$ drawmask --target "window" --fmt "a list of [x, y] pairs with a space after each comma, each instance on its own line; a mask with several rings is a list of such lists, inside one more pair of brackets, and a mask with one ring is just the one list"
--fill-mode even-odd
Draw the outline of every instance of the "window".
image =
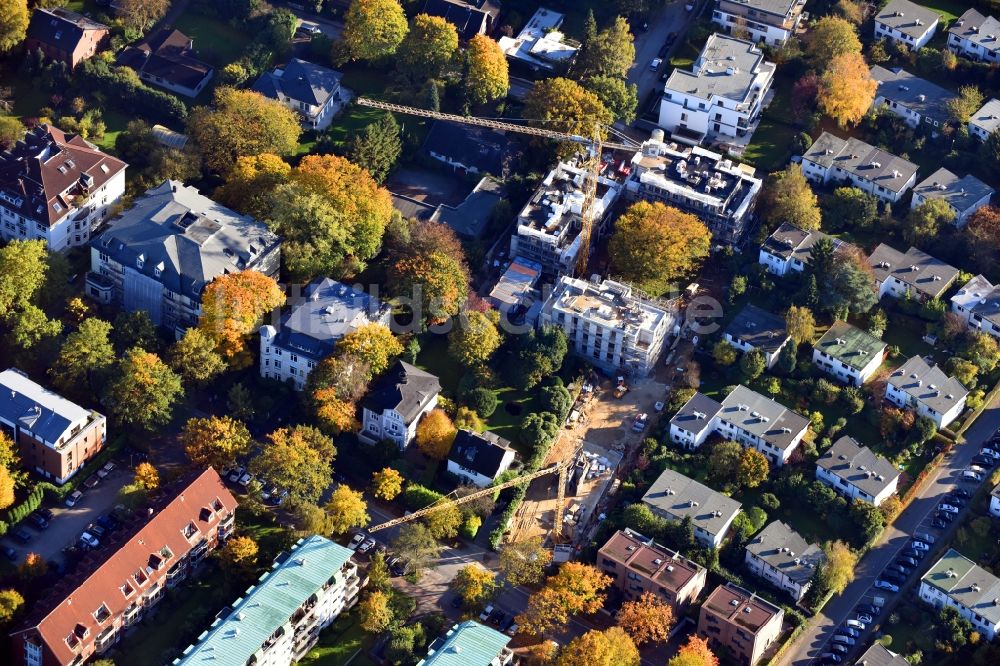
[[97, 622], [102, 624], [108, 620], [111, 616], [110, 610], [108, 608], [106, 604], [102, 603], [100, 607], [94, 611], [93, 615]]
[[120, 587], [121, 591], [126, 598], [130, 597], [135, 591], [132, 585], [127, 581]]

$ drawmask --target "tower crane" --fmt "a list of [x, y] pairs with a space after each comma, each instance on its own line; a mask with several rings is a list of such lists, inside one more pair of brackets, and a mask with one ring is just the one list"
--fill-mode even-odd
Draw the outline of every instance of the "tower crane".
[[437, 500], [434, 504], [399, 518], [394, 519], [368, 527], [367, 531], [371, 533], [412, 521], [447, 507], [458, 506], [517, 485], [530, 482], [535, 479], [555, 473], [558, 473], [558, 484], [556, 512], [553, 528], [553, 540], [558, 541], [561, 535], [562, 523], [562, 508], [568, 471], [574, 464], [578, 457], [579, 450], [565, 460], [541, 470], [521, 476], [503, 483], [480, 490], [463, 497], [450, 499], [444, 498]]
[[633, 152], [639, 149], [638, 144], [612, 141], [605, 141], [603, 137], [603, 128], [599, 123], [595, 123], [592, 136], [589, 137], [491, 119], [445, 113], [360, 97], [355, 100], [359, 105], [398, 113], [525, 134], [562, 141], [567, 141], [586, 147], [590, 154], [584, 169], [587, 174], [586, 181], [583, 185], [584, 199], [581, 210], [580, 250], [575, 271], [577, 276], [585, 276], [589, 256], [593, 218], [591, 209], [595, 200], [600, 171], [602, 150], [605, 148]]

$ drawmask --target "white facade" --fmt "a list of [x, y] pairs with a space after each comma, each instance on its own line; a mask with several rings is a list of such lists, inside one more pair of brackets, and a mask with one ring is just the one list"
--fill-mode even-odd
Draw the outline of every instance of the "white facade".
[[661, 102], [658, 125], [671, 133], [681, 130], [708, 138], [745, 136], [762, 110], [764, 99], [772, 85], [776, 65], [764, 60], [763, 53], [754, 43], [713, 33], [690, 71], [674, 70], [666, 84]]
[[874, 22], [874, 33], [875, 39], [886, 39], [904, 44], [912, 50], [916, 50], [926, 45], [934, 35], [941, 19], [937, 13], [907, 0], [892, 0], [885, 8], [877, 13]]
[[1000, 605], [995, 600], [1000, 597], [1000, 579], [951, 548], [933, 566], [921, 579], [919, 594], [920, 599], [935, 608], [949, 606], [956, 609], [960, 616], [968, 620], [976, 631], [989, 641], [993, 640], [1000, 629]]
[[1000, 340], [1000, 288], [994, 285], [983, 275], [978, 275], [967, 283], [951, 298], [952, 312], [962, 317], [970, 327]]
[[896, 492], [900, 471], [890, 462], [848, 436], [842, 436], [817, 460], [815, 474], [816, 479], [826, 484], [849, 501], [857, 499], [878, 506]]
[[570, 63], [580, 49], [580, 44], [572, 40], [568, 40], [559, 29], [563, 23], [564, 15], [544, 7], [539, 8], [516, 37], [503, 36], [498, 41], [499, 48], [507, 57], [528, 65], [533, 71], [552, 70], [557, 66]]
[[377, 413], [367, 408], [363, 409], [362, 431], [359, 436], [373, 444], [384, 439], [392, 440], [402, 450], [415, 440], [417, 425], [422, 417], [435, 408], [439, 402], [436, 394], [419, 413], [417, 417], [411, 423], [406, 424], [401, 414], [394, 410], [385, 410], [381, 413]]
[[995, 98], [991, 98], [978, 110], [971, 116], [967, 124], [970, 135], [981, 141], [987, 140], [991, 134], [1000, 128], [1000, 100]]
[[914, 187], [911, 203], [911, 210], [931, 199], [940, 199], [946, 202], [954, 217], [953, 224], [961, 229], [976, 211], [989, 204], [995, 190], [970, 174], [960, 178], [943, 167]]
[[611, 372], [624, 372], [641, 377], [649, 374], [662, 354], [666, 341], [675, 324], [675, 314], [664, 306], [636, 295], [630, 286], [610, 280], [596, 283], [563, 276], [542, 307], [539, 319], [539, 326], [553, 325], [562, 329], [567, 335], [571, 351], [596, 366]]
[[898, 481], [898, 476], [885, 486], [883, 490], [874, 496], [862, 490], [856, 485], [845, 480], [841, 477], [821, 467], [817, 466], [815, 474], [816, 478], [833, 488], [850, 502], [857, 498], [878, 506], [896, 492]]
[[835, 359], [818, 349], [814, 347], [812, 360], [814, 365], [818, 365], [828, 374], [844, 383], [855, 386], [860, 386], [868, 380], [881, 365], [884, 355], [872, 356], [870, 361], [860, 370]]
[[991, 490], [991, 496], [990, 500], [989, 511], [992, 516], [1000, 518], [1000, 484]]
[[463, 480], [463, 482], [482, 488], [489, 486], [505, 471], [508, 469], [513, 462], [515, 457], [515, 450], [509, 449], [505, 454], [496, 474], [492, 477], [464, 466], [449, 457], [447, 464], [447, 471]]
[[720, 0], [712, 15], [713, 22], [719, 25], [728, 33], [738, 30], [745, 30], [754, 42], [763, 42], [769, 45], [780, 46], [799, 28], [803, 18], [803, 9], [807, 0], [788, 0], [784, 3], [756, 0]]
[[959, 55], [976, 61], [993, 62], [1000, 60], [1000, 42], [996, 39], [1000, 33], [1000, 21], [991, 16], [984, 15], [974, 9], [969, 9], [948, 28], [947, 48]]
[[284, 382], [290, 382], [294, 389], [300, 391], [304, 389], [305, 383], [317, 363], [315, 359], [292, 349], [281, 346], [276, 340], [277, 330], [271, 325], [260, 327], [260, 375], [267, 379], [273, 379]]
[[917, 176], [917, 165], [909, 161], [882, 150], [853, 137], [844, 140], [825, 131], [801, 158], [801, 167], [805, 177], [817, 183], [846, 182], [886, 202], [896, 203], [915, 185]]
[[949, 377], [937, 366], [930, 365], [919, 356], [914, 356], [889, 376], [886, 386], [885, 399], [902, 408], [914, 409], [918, 415], [927, 417], [934, 421], [938, 428], [944, 428], [958, 417], [965, 408], [968, 392], [956, 379]]
[[908, 393], [889, 384], [886, 388], [886, 399], [900, 407], [907, 408], [915, 408], [919, 416], [926, 416], [930, 418], [941, 428], [945, 427], [958, 417], [964, 409], [966, 400], [964, 395], [959, 402], [945, 412], [939, 412], [928, 407], [925, 402], [918, 400]]

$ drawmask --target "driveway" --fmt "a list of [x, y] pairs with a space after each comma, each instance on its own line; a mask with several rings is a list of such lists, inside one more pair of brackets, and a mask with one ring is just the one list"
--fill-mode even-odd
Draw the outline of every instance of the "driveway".
[[343, 23], [333, 21], [329, 19], [315, 15], [294, 4], [286, 4], [285, 7], [300, 19], [300, 28], [318, 27], [322, 34], [332, 40], [338, 39], [343, 31]]
[[[972, 491], [974, 486], [959, 482], [961, 471], [966, 469], [985, 441], [1000, 425], [1000, 396], [997, 397], [965, 434], [966, 442], [956, 447], [948, 458], [927, 480], [922, 491], [885, 531], [879, 541], [858, 564], [855, 579], [843, 593], [832, 598], [818, 615], [811, 620], [807, 628], [784, 654], [776, 666], [808, 664], [824, 652], [824, 648], [834, 632], [850, 615], [857, 604], [867, 599], [874, 581], [909, 542], [912, 534], [919, 531], [928, 531], [929, 519], [934, 514], [942, 496], [961, 485]], [[918, 576], [936, 561], [936, 555], [924, 559], [906, 584], [913, 584]], [[946, 535], [938, 537], [938, 544], [955, 529], [956, 521]], [[894, 601], [892, 594], [880, 593], [887, 598], [887, 603]], [[880, 618], [883, 622], [887, 616], [884, 612]], [[912, 603], [911, 598], [903, 603]]]
[[85, 489], [82, 500], [73, 507], [66, 507], [64, 503], [49, 506], [55, 515], [48, 528], [43, 531], [36, 530], [27, 520], [21, 523], [32, 535], [32, 540], [26, 545], [8, 535], [3, 538], [3, 543], [14, 547], [18, 554], [18, 564], [22, 561], [28, 552], [37, 553], [50, 563], [62, 560], [62, 549], [77, 542], [78, 538], [85, 528], [101, 514], [109, 513], [117, 502], [118, 492], [125, 485], [131, 481], [132, 475], [130, 471], [119, 464], [111, 474], [92, 489]]

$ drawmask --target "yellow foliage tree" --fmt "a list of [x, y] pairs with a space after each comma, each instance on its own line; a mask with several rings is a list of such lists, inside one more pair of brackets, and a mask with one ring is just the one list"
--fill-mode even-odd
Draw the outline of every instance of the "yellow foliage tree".
[[417, 445], [424, 454], [435, 460], [444, 460], [449, 453], [457, 432], [451, 420], [443, 409], [434, 409], [423, 417], [416, 429], [416, 437]]
[[403, 478], [400, 472], [390, 467], [387, 467], [379, 471], [374, 472], [372, 478], [372, 491], [375, 497], [388, 501], [392, 500], [402, 492]]
[[449, 505], [425, 516], [424, 520], [434, 539], [450, 539], [456, 537], [463, 521], [463, 516], [459, 508], [453, 505]]
[[569, 614], [566, 609], [560, 594], [551, 588], [545, 587], [529, 597], [527, 607], [524, 612], [517, 616], [516, 621], [519, 626], [519, 632], [538, 636], [542, 636], [551, 631], [565, 626], [569, 619]]
[[623, 603], [618, 614], [618, 623], [632, 638], [638, 646], [649, 642], [666, 642], [674, 619], [671, 606], [652, 593], [646, 592], [639, 599]]
[[149, 462], [141, 462], [136, 466], [133, 484], [145, 490], [154, 490], [158, 488], [160, 484], [160, 479], [158, 470]]
[[248, 453], [253, 442], [247, 427], [242, 423], [228, 416], [193, 418], [188, 421], [182, 431], [180, 438], [188, 458], [194, 466], [201, 468], [212, 466], [218, 470], [234, 465], [236, 459]]
[[255, 540], [247, 536], [236, 536], [227, 540], [220, 556], [227, 569], [246, 574], [252, 572], [256, 566], [259, 547]]
[[480, 365], [488, 361], [501, 344], [501, 337], [497, 327], [494, 322], [488, 314], [476, 311], [470, 311], [459, 317], [448, 337], [448, 346], [449, 354], [463, 365], [469, 367]]
[[765, 192], [767, 215], [768, 220], [773, 224], [788, 222], [805, 230], [819, 230], [821, 221], [821, 213], [816, 196], [798, 164], [791, 164], [784, 170], [772, 175]]
[[845, 53], [832, 58], [820, 79], [820, 87], [817, 99], [819, 109], [837, 122], [840, 128], [858, 122], [872, 105], [878, 84], [871, 76], [868, 65], [860, 53]]
[[589, 614], [597, 612], [602, 606], [606, 597], [605, 590], [612, 584], [612, 579], [594, 566], [578, 562], [571, 561], [562, 565], [556, 575], [549, 578], [546, 583], [547, 587], [557, 592], [562, 600], [567, 611], [572, 614], [579, 613]]
[[14, 618], [15, 614], [20, 610], [24, 603], [24, 599], [18, 591], [11, 588], [0, 590], [0, 625], [4, 625]]
[[843, 18], [832, 16], [824, 16], [811, 27], [807, 40], [806, 54], [817, 68], [821, 69], [827, 66], [837, 56], [847, 53], [860, 55], [862, 46], [857, 34], [855, 26]]
[[719, 666], [719, 659], [713, 653], [708, 646], [707, 639], [692, 634], [686, 643], [681, 647], [676, 655], [668, 661], [668, 666]]
[[14, 480], [9, 471], [6, 467], [0, 466], [0, 510], [10, 507], [15, 502], [15, 494], [14, 490], [15, 484]]
[[746, 488], [756, 488], [767, 479], [769, 471], [769, 463], [767, 457], [755, 449], [746, 447], [741, 454], [739, 464], [737, 471], [737, 480], [739, 484]]
[[634, 640], [620, 627], [612, 627], [603, 631], [592, 630], [572, 640], [560, 653], [556, 666], [577, 666], [585, 664], [589, 666], [638, 666], [640, 662], [640, 655]]
[[507, 60], [496, 41], [484, 35], [475, 35], [469, 42], [466, 50], [467, 66], [466, 90], [471, 102], [479, 104], [499, 99], [506, 95], [509, 87], [509, 72]]
[[467, 607], [472, 608], [480, 608], [493, 598], [499, 588], [494, 574], [490, 571], [477, 564], [468, 564], [458, 572], [452, 582], [452, 586], [456, 593], [460, 596]]
[[226, 176], [226, 183], [215, 191], [215, 198], [231, 208], [248, 215], [258, 218], [264, 218], [270, 210], [270, 195], [277, 186], [288, 181], [292, 167], [279, 156], [268, 152], [256, 155], [238, 156], [232, 169]]
[[514, 586], [538, 584], [542, 580], [546, 568], [551, 560], [552, 555], [551, 551], [545, 548], [540, 537], [528, 537], [522, 540], [508, 543], [500, 551], [500, 568], [508, 582]]
[[373, 60], [393, 54], [407, 35], [408, 23], [403, 9], [397, 0], [352, 0], [344, 16], [344, 26], [342, 38], [351, 58], [357, 60]]
[[692, 270], [708, 255], [711, 242], [711, 234], [705, 224], [695, 216], [661, 203], [639, 202], [630, 207], [616, 222], [615, 231], [609, 242], [608, 251], [616, 272], [647, 291], [659, 294], [666, 291], [670, 283]]
[[525, 100], [524, 118], [536, 121], [544, 128], [588, 137], [593, 135], [598, 126], [611, 125], [614, 121], [613, 116], [595, 94], [585, 89], [573, 80], [560, 77], [537, 80]]
[[823, 582], [824, 586], [835, 594], [841, 593], [853, 581], [858, 561], [858, 555], [843, 542], [838, 540], [830, 543], [825, 546], [826, 561], [820, 566], [819, 579]]
[[788, 309], [785, 318], [786, 327], [788, 334], [795, 343], [799, 345], [806, 344], [811, 344], [815, 335], [816, 328], [814, 315], [809, 308], [804, 306], [793, 306]]
[[353, 356], [367, 363], [372, 376], [379, 376], [389, 368], [391, 362], [403, 352], [403, 346], [387, 327], [379, 323], [368, 323], [345, 335], [337, 343], [338, 354]]
[[6, 52], [10, 51], [24, 40], [29, 22], [29, 13], [26, 0], [0, 0], [0, 52]]
[[266, 315], [285, 304], [285, 296], [275, 279], [253, 270], [244, 271], [218, 276], [205, 287], [202, 296], [202, 314], [198, 325], [216, 344], [216, 349], [232, 368], [248, 367], [253, 361], [247, 349], [247, 338], [261, 326]]
[[453, 59], [458, 49], [458, 35], [455, 26], [442, 17], [423, 14], [415, 15], [410, 30], [399, 49], [398, 58], [399, 63], [404, 70], [425, 78], [438, 76], [443, 68]]
[[343, 534], [354, 527], [359, 527], [368, 523], [370, 518], [367, 512], [367, 505], [363, 498], [362, 493], [353, 490], [345, 485], [339, 485], [334, 492], [324, 508], [330, 518], [332, 534]]
[[386, 630], [391, 624], [393, 620], [393, 612], [389, 602], [391, 597], [385, 592], [376, 590], [371, 592], [363, 599], [359, 605], [361, 617], [361, 628], [365, 631], [371, 633], [380, 633]]

